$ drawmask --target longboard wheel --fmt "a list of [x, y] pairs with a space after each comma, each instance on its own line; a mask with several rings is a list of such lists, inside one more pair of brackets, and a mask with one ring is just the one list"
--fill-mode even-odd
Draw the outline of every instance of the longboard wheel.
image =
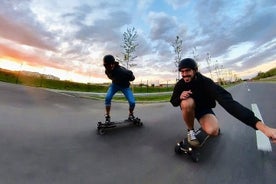
[[143, 125], [143, 124], [140, 119], [136, 117], [133, 121], [133, 122], [136, 126], [140, 126], [139, 127]]
[[105, 130], [101, 128], [98, 128], [98, 134], [100, 135], [104, 135], [105, 134]]
[[135, 124], [140, 127], [141, 126], [143, 126], [143, 123], [139, 121], [140, 122], [136, 122]]
[[175, 153], [180, 154], [182, 153], [182, 151], [179, 143], [177, 143], [175, 147]]

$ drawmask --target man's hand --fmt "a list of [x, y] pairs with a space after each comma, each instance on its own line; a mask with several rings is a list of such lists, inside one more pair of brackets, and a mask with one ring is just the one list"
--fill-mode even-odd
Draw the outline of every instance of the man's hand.
[[180, 100], [185, 100], [189, 98], [192, 93], [192, 91], [190, 90], [188, 91], [183, 91], [180, 96]]
[[260, 120], [258, 123], [257, 121], [256, 128], [265, 134], [271, 141], [271, 142], [276, 144], [276, 129], [274, 128], [269, 127], [262, 122]]
[[270, 138], [271, 142], [276, 144], [276, 129], [272, 128], [268, 128], [267, 132], [264, 134], [266, 135]]

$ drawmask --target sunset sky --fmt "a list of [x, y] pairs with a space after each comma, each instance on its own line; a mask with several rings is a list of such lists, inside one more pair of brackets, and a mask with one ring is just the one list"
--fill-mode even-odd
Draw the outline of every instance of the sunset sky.
[[26, 70], [55, 75], [60, 78], [80, 82], [104, 82], [108, 81], [102, 65], [102, 58], [106, 54], [122, 57], [123, 34], [127, 28], [135, 28], [138, 34], [137, 42], [139, 45], [135, 53], [138, 57], [133, 61], [138, 65], [130, 69], [135, 73], [137, 83], [149, 80], [153, 82], [174, 82], [177, 75], [175, 69], [174, 61], [175, 55], [172, 45], [178, 35], [183, 41], [183, 57], [194, 57], [193, 51], [195, 51], [201, 72], [208, 75], [206, 60], [207, 53], [210, 53], [212, 61], [216, 63], [227, 71], [237, 74], [240, 78], [254, 77], [260, 71], [264, 72], [276, 66], [276, 0], [270, 0], [147, 0], [96, 0], [2, 0], [0, 8], [0, 68], [16, 70]]

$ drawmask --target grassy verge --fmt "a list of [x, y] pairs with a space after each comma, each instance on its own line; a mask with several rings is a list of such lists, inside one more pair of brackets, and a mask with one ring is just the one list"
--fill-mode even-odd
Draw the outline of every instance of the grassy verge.
[[[104, 97], [110, 83], [104, 84], [88, 84], [80, 83], [69, 81], [64, 81], [45, 78], [47, 77], [43, 75], [37, 76], [33, 76], [25, 75], [21, 72], [16, 72], [0, 69], [0, 81], [18, 84], [51, 89], [55, 89], [67, 91], [75, 91], [76, 93], [74, 95], [81, 97], [86, 97], [94, 99], [104, 100]], [[173, 85], [158, 86], [141, 84], [132, 86], [132, 90], [134, 91], [136, 100], [138, 102], [169, 102], [171, 95], [172, 90], [173, 92]], [[276, 82], [276, 75], [265, 78], [258, 79], [259, 81], [266, 82]], [[113, 100], [116, 101], [126, 102], [125, 96], [119, 95], [115, 95]], [[238, 83], [234, 83], [232, 84], [225, 85], [222, 87], [227, 88]], [[91, 94], [80, 95], [76, 92], [87, 92]], [[92, 92], [97, 93], [102, 93], [102, 95], [91, 95]], [[139, 93], [144, 93], [148, 95], [139, 95]], [[170, 92], [168, 93], [161, 93], [163, 92]]]
[[[63, 90], [73, 91], [88, 92], [93, 92], [104, 93], [106, 92], [108, 88], [110, 83], [100, 84], [81, 83], [69, 81], [65, 81], [54, 79], [49, 79], [42, 75], [40, 76], [32, 76], [24, 75], [23, 73], [4, 70], [3, 71], [0, 67], [0, 81], [11, 83], [36, 87], [40, 87], [45, 88]], [[137, 85], [132, 86], [132, 90], [136, 93], [151, 93], [166, 92], [174, 90], [172, 85], [158, 86], [141, 84]]]
[[[136, 102], [140, 103], [153, 102], [169, 102], [171, 95], [172, 94], [165, 94], [161, 95], [147, 95], [143, 96], [137, 95], [137, 96], [135, 95]], [[127, 101], [124, 96], [114, 96], [113, 99], [113, 101], [120, 102], [127, 102]], [[89, 95], [88, 98], [100, 100], [104, 100], [104, 96], [97, 96]]]

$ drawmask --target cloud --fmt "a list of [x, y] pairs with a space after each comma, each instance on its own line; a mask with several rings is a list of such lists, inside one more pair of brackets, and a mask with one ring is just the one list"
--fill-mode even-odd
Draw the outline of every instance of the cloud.
[[122, 34], [129, 27], [134, 27], [138, 34], [138, 46], [135, 55], [139, 56], [135, 60], [137, 67], [133, 68], [137, 74], [137, 78], [146, 76], [153, 78], [158, 76], [166, 78], [175, 78], [174, 52], [171, 44], [178, 35], [183, 41], [183, 57], [193, 57], [198, 54], [197, 58], [203, 71], [207, 71], [205, 59], [208, 52], [211, 56], [213, 61], [217, 61], [223, 66], [236, 71], [240, 71], [257, 66], [264, 62], [269, 62], [275, 60], [275, 50], [276, 4], [274, 0], [260, 1], [214, 1], [210, 0], [188, 1], [170, 0], [158, 1], [154, 0], [130, 1], [123, 2], [119, 0], [110, 1], [106, 0], [92, 1], [87, 0], [79, 1], [75, 0], [59, 1], [50, 0], [46, 1], [30, 0], [10, 0], [3, 1], [0, 7], [0, 45], [3, 49], [2, 54], [12, 53], [20, 59], [25, 60], [31, 59], [37, 66], [41, 65], [65, 69], [77, 73], [105, 78], [102, 65], [102, 57], [106, 54], [122, 57]]
[[51, 34], [44, 30], [43, 26], [33, 20], [32, 16], [33, 16], [30, 12], [28, 8], [25, 8], [20, 9], [21, 4], [24, 7], [24, 2], [14, 1], [5, 1], [1, 4], [0, 13], [0, 28], [1, 26], [0, 33], [1, 37], [10, 40], [12, 40], [18, 43], [35, 47], [50, 50], [54, 50], [53, 44], [51, 41]]
[[179, 9], [185, 6], [186, 6], [189, 1], [190, 0], [166, 0], [166, 1], [168, 4], [169, 5], [173, 7], [175, 9]]
[[[203, 1], [197, 1], [194, 11], [196, 14], [196, 23], [194, 27], [198, 30], [194, 32], [188, 31], [191, 32], [189, 41], [191, 45], [198, 48], [198, 52], [200, 56], [200, 62], [205, 63], [206, 53], [210, 53], [214, 61], [217, 60], [226, 67], [228, 67], [238, 71], [244, 70], [250, 67], [254, 67], [263, 62], [275, 60], [275, 54], [271, 53], [270, 49], [261, 49], [263, 46], [275, 38], [275, 31], [273, 27], [276, 27], [275, 16], [275, 3], [272, 2], [263, 4], [259, 2], [250, 1], [241, 3], [237, 1], [221, 1], [217, 2], [211, 1]], [[235, 58], [226, 58], [226, 56], [230, 54], [231, 48], [236, 45], [242, 45], [249, 42], [255, 46], [248, 49], [240, 47], [240, 56]], [[272, 49], [275, 45], [275, 43], [270, 43]], [[234, 63], [244, 63], [241, 65], [237, 65]]]
[[154, 12], [150, 12], [148, 17], [149, 17], [150, 30], [151, 30], [150, 34], [150, 38], [153, 40], [163, 40], [168, 41], [168, 42], [172, 40], [171, 37], [173, 35], [177, 32], [176, 29], [178, 28], [175, 19], [162, 12], [158, 13]]

